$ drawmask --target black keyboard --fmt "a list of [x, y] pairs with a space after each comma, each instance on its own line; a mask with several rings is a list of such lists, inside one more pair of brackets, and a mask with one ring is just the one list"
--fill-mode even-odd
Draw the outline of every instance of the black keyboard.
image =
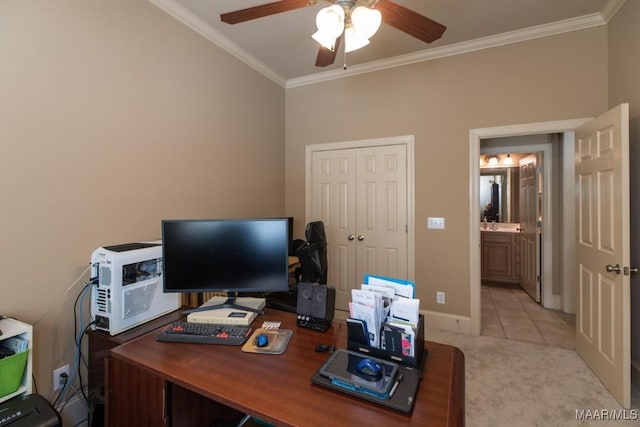
[[253, 330], [250, 326], [222, 324], [200, 323], [191, 323], [184, 321], [176, 321], [165, 328], [157, 337], [157, 341], [168, 342], [194, 343], [207, 344], [241, 345], [245, 343], [251, 334]]

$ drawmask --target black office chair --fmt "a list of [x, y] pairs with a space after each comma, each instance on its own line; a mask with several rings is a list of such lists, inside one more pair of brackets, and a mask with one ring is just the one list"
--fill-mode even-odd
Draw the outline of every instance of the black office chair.
[[[296, 285], [301, 282], [327, 284], [327, 274], [328, 270], [327, 257], [327, 244], [324, 226], [323, 222], [319, 221], [307, 223], [305, 234], [306, 241], [296, 249], [296, 254], [299, 258], [300, 266], [295, 270]], [[276, 309], [296, 313], [297, 305], [297, 289], [293, 289], [288, 292], [274, 292], [266, 296], [266, 306]]]
[[315, 221], [307, 224], [305, 234], [306, 242], [296, 250], [300, 263], [300, 276], [296, 275], [297, 282], [305, 282], [312, 283], [327, 284], [327, 274], [328, 270], [327, 255], [327, 243], [323, 221]]

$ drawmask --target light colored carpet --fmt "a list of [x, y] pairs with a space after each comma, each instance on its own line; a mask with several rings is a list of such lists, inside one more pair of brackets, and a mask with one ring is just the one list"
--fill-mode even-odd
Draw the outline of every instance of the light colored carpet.
[[[466, 410], [466, 425], [470, 427], [494, 427], [509, 426], [517, 427], [542, 426], [546, 427], [561, 426], [640, 426], [639, 409], [632, 409], [616, 413], [624, 419], [615, 421], [603, 415], [603, 411], [622, 411], [622, 408], [578, 355], [572, 350], [486, 336], [472, 336], [431, 329], [427, 327], [426, 340], [453, 345], [462, 350], [465, 356]], [[577, 419], [577, 411], [586, 411], [592, 418], [587, 421]], [[633, 393], [632, 408], [638, 408], [637, 393]]]

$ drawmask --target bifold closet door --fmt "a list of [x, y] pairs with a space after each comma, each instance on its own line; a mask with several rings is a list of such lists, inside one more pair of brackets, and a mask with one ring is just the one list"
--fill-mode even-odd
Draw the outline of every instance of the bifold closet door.
[[352, 289], [359, 287], [365, 274], [374, 274], [405, 279], [408, 273], [407, 250], [407, 158], [405, 145], [388, 145], [313, 152], [312, 160], [312, 219], [324, 221], [328, 244], [328, 284], [336, 288], [336, 308], [347, 311]]

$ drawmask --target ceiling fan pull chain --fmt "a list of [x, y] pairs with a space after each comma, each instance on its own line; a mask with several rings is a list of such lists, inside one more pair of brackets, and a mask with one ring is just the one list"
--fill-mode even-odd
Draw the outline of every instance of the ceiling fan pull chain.
[[346, 53], [346, 51], [343, 51], [343, 69], [346, 70], [347, 70]]

